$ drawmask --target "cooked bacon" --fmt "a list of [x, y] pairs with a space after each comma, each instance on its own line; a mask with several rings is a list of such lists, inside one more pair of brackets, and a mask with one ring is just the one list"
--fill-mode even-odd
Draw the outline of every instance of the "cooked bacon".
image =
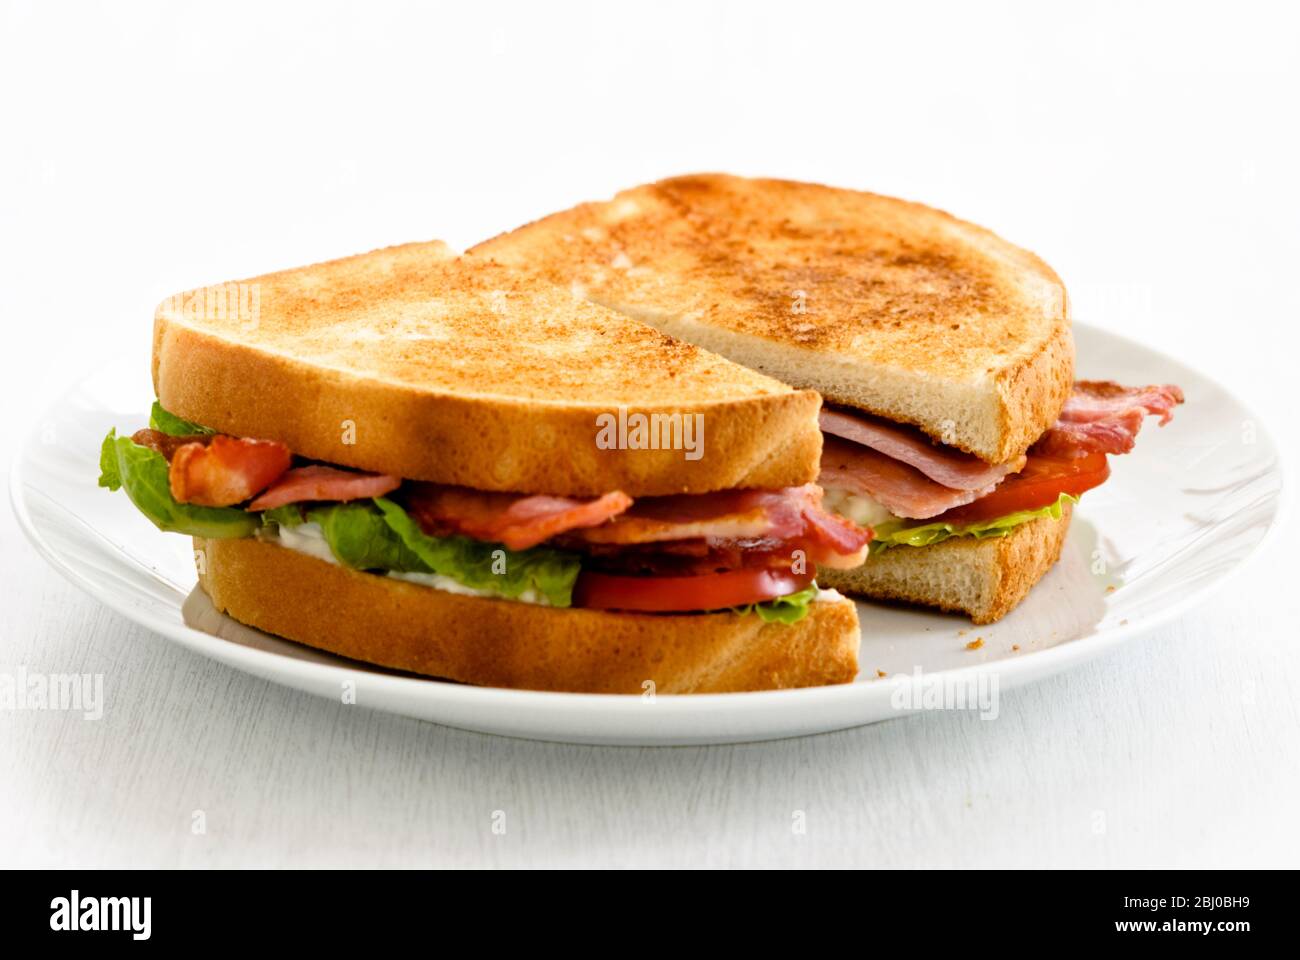
[[861, 564], [872, 533], [820, 509], [821, 490], [816, 485], [772, 491], [738, 490], [707, 494], [644, 498], [635, 502], [619, 491], [591, 500], [487, 492], [421, 483], [410, 488], [406, 504], [424, 530], [433, 535], [459, 534], [503, 544], [512, 549], [525, 549], [549, 540], [557, 547], [599, 556], [608, 569], [706, 568], [731, 569], [741, 565], [789, 565], [793, 551], [801, 550], [810, 564], [846, 568]]
[[708, 550], [723, 550], [760, 540], [768, 551], [782, 556], [787, 565], [794, 550], [801, 550], [810, 563], [835, 568], [851, 568], [863, 562], [872, 532], [821, 509], [821, 488], [811, 485], [777, 490], [736, 490], [705, 494], [643, 498], [609, 523], [565, 536], [564, 544], [581, 548], [625, 547], [679, 554], [683, 548], [703, 544]]
[[874, 499], [896, 516], [914, 519], [930, 518], [957, 506], [969, 503], [994, 489], [996, 482], [981, 490], [958, 490], [938, 484], [914, 467], [871, 448], [834, 437], [824, 437], [819, 483], [824, 487], [844, 490]]
[[308, 501], [346, 501], [382, 496], [397, 488], [401, 482], [400, 478], [388, 475], [350, 471], [323, 465], [311, 465], [288, 470], [249, 505], [248, 510], [267, 510], [292, 503]]
[[675, 541], [642, 546], [585, 545], [583, 567], [594, 571], [622, 575], [696, 576], [742, 569], [766, 568], [790, 571], [792, 560], [792, 548], [780, 541], [762, 540], [712, 541], [705, 538]]
[[[873, 498], [898, 517], [925, 520], [988, 495], [1006, 478], [1024, 469], [1026, 458], [992, 467], [961, 452], [933, 444], [908, 427], [901, 427], [867, 416], [824, 410], [821, 415], [824, 440], [820, 482], [826, 488], [842, 489]], [[1119, 454], [1131, 451], [1145, 415], [1159, 415], [1162, 425], [1171, 419], [1173, 406], [1183, 402], [1182, 391], [1174, 385], [1127, 388], [1111, 382], [1078, 381], [1057, 422], [1030, 448], [1030, 456], [1077, 457], [1096, 452]]]
[[875, 533], [868, 527], [862, 527], [845, 518], [823, 510], [819, 501], [815, 508], [805, 509], [804, 517], [808, 524], [804, 536], [813, 548], [809, 555], [816, 564], [834, 569], [853, 569], [865, 561], [869, 544]]
[[612, 492], [598, 498], [583, 500], [554, 496], [488, 492], [459, 487], [422, 483], [414, 486], [408, 498], [408, 507], [424, 529], [432, 535], [460, 534], [483, 540], [498, 542], [513, 550], [527, 549], [562, 533], [598, 525], [627, 510], [633, 500], [622, 492]]
[[1126, 409], [1141, 409], [1147, 414], [1160, 416], [1160, 426], [1166, 425], [1172, 419], [1174, 407], [1184, 402], [1183, 390], [1175, 385], [1153, 385], [1142, 387], [1124, 387], [1111, 381], [1076, 381], [1073, 391], [1058, 419], [1068, 422], [1088, 422], [1100, 420]]
[[257, 440], [216, 435], [206, 444], [195, 442], [184, 444], [175, 449], [169, 467], [169, 483], [172, 496], [179, 502], [207, 506], [227, 506], [243, 502], [267, 487], [289, 468], [291, 455], [287, 447], [275, 441]]
[[1004, 464], [991, 465], [977, 457], [952, 447], [936, 443], [918, 429], [858, 412], [824, 409], [820, 413], [820, 425], [823, 432], [869, 447], [889, 457], [914, 467], [927, 477], [943, 486], [961, 490], [983, 490], [1024, 467], [1024, 454]]
[[175, 436], [151, 429], [141, 429], [132, 435], [131, 440], [136, 444], [150, 448], [161, 454], [170, 462], [176, 450], [185, 445], [192, 443], [205, 445], [211, 441], [213, 435], [207, 434], [200, 434], [184, 436]]
[[788, 537], [801, 531], [804, 525], [802, 510], [810, 494], [802, 487], [791, 491], [731, 490], [705, 494], [664, 496], [639, 499], [631, 508], [606, 525], [580, 532], [576, 537], [586, 543], [618, 545], [641, 544], [700, 538]]
[[1159, 416], [1161, 427], [1172, 419], [1173, 407], [1184, 402], [1183, 391], [1174, 385], [1159, 385], [1131, 388], [1107, 381], [1078, 381], [1057, 422], [1033, 445], [1032, 452], [1058, 456], [1079, 456], [1091, 452], [1123, 454], [1131, 451], [1146, 415]]

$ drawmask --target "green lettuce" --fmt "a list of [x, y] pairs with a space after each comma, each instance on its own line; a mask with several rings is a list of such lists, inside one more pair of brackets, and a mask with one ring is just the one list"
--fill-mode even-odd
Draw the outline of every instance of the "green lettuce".
[[173, 436], [189, 436], [214, 433], [211, 429], [198, 425], [167, 412], [156, 400], [152, 406], [149, 422], [150, 428]]
[[1060, 520], [1066, 503], [1078, 503], [1078, 497], [1067, 493], [1062, 493], [1056, 502], [1040, 508], [1015, 512], [1002, 517], [962, 525], [945, 522], [920, 523], [904, 520], [894, 521], [874, 526], [875, 535], [869, 548], [872, 555], [897, 546], [928, 546], [954, 537], [967, 536], [986, 538], [1007, 536], [1015, 527], [1032, 520], [1045, 517]]
[[520, 551], [509, 550], [501, 545], [459, 536], [445, 537], [429, 537], [400, 505], [383, 497], [373, 500], [386, 523], [403, 544], [424, 563], [427, 571], [449, 577], [470, 588], [513, 599], [532, 589], [556, 607], [570, 607], [572, 600], [572, 591], [580, 569], [579, 557], [575, 554], [541, 547]]
[[259, 515], [264, 526], [272, 527], [286, 526], [291, 528], [299, 525], [305, 521], [301, 504], [293, 503], [261, 511]]
[[340, 562], [355, 569], [427, 573], [434, 571], [391, 529], [380, 511], [370, 502], [350, 502], [314, 507], [306, 512], [306, 521], [318, 524], [331, 551]]
[[819, 588], [813, 584], [803, 590], [792, 594], [755, 604], [733, 608], [733, 611], [740, 614], [755, 613], [765, 622], [778, 622], [789, 625], [797, 622], [807, 616], [810, 611], [809, 604], [815, 599]]
[[[336, 503], [306, 507], [296, 503], [253, 514], [238, 507], [207, 507], [178, 503], [171, 495], [166, 457], [111, 430], [101, 446], [99, 485], [113, 491], [124, 489], [132, 503], [161, 530], [206, 538], [240, 538], [254, 535], [259, 526], [291, 528], [305, 522], [316, 523], [335, 558], [353, 569], [437, 574], [451, 578], [466, 587], [514, 600], [531, 590], [555, 607], [571, 607], [574, 586], [582, 566], [578, 554], [542, 547], [519, 551], [461, 536], [429, 537], [400, 505], [384, 497], [364, 502]], [[734, 609], [738, 614], [753, 613], [766, 622], [794, 623], [806, 616], [818, 590], [815, 585], [787, 596]], [[176, 437], [214, 432], [167, 412], [155, 401], [149, 418], [150, 428]]]
[[135, 443], [128, 437], [118, 437], [115, 430], [110, 430], [101, 447], [99, 485], [113, 491], [123, 489], [137, 508], [161, 530], [214, 539], [250, 536], [258, 528], [258, 518], [240, 509], [224, 507], [207, 507], [178, 503], [171, 495], [168, 476], [168, 464], [163, 455], [147, 447]]

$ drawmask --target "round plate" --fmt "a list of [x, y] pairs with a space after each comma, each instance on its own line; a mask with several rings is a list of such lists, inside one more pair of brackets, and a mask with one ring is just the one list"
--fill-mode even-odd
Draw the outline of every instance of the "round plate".
[[243, 671], [334, 700], [350, 687], [360, 705], [468, 729], [527, 738], [598, 744], [669, 745], [739, 742], [805, 735], [870, 723], [922, 709], [965, 705], [993, 713], [1001, 690], [1056, 672], [1178, 616], [1235, 572], [1277, 523], [1282, 485], [1277, 449], [1257, 417], [1214, 381], [1144, 346], [1077, 323], [1078, 376], [1131, 384], [1176, 383], [1184, 388], [1188, 401], [1164, 429], [1148, 419], [1134, 453], [1112, 458], [1113, 475], [1105, 485], [1084, 495], [1060, 561], [1017, 609], [995, 625], [974, 628], [965, 618], [916, 609], [860, 603], [862, 673], [854, 684], [786, 691], [655, 697], [550, 693], [474, 687], [399, 674], [339, 658], [252, 630], [216, 613], [196, 586], [189, 537], [161, 534], [122, 496], [96, 487], [100, 441], [111, 426], [127, 432], [147, 424], [148, 378], [132, 375], [141, 364], [123, 361], [82, 382], [51, 410], [16, 462], [10, 490], [19, 523], [42, 555], [73, 582], [116, 611], [177, 643]]

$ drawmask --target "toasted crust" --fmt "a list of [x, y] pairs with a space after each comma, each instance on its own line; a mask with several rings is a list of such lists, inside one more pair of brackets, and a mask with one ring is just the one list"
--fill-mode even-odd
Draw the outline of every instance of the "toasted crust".
[[1012, 611], [1058, 559], [1069, 528], [1071, 509], [1068, 504], [1059, 521], [1044, 517], [1018, 527], [1006, 537], [989, 539], [955, 538], [925, 547], [895, 547], [870, 558], [864, 566], [848, 571], [820, 570], [818, 580], [839, 590], [871, 598], [899, 600], [968, 614], [976, 625], [994, 622]]
[[[155, 388], [163, 406], [177, 415], [224, 432], [277, 440], [302, 456], [400, 476], [493, 490], [585, 496], [621, 489], [633, 496], [796, 485], [816, 480], [821, 441], [816, 419], [821, 399], [811, 391], [797, 390], [506, 267], [458, 258], [437, 243], [411, 244], [175, 296], [157, 308], [152, 362]], [[601, 416], [617, 417], [621, 407], [631, 415], [703, 417], [703, 455], [688, 459], [680, 433], [676, 449], [606, 449], [597, 443]]]
[[935, 438], [998, 464], [1017, 456], [1055, 420], [1070, 391], [1074, 356], [1066, 293], [1057, 275], [1038, 258], [981, 228], [929, 207], [879, 195], [803, 183], [708, 174], [674, 178], [622, 192], [609, 202], [582, 204], [476, 246], [469, 254], [540, 270], [553, 281], [683, 339], [841, 404], [917, 425]]
[[752, 614], [645, 615], [550, 607], [458, 595], [374, 574], [362, 573], [253, 539], [193, 540], [200, 563], [200, 582], [218, 610], [256, 628], [347, 657], [397, 669], [479, 685], [572, 692], [642, 693], [650, 680], [658, 693], [694, 693], [762, 690], [852, 682], [856, 675], [859, 631], [854, 605], [846, 599], [815, 602], [809, 615], [794, 625], [769, 624]]

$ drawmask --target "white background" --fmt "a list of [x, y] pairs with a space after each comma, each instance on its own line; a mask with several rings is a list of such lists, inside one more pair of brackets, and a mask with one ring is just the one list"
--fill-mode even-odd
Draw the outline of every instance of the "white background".
[[[66, 385], [124, 346], [137, 354], [145, 404], [152, 306], [172, 291], [404, 241], [437, 237], [461, 247], [554, 209], [673, 173], [715, 169], [822, 181], [920, 199], [986, 225], [1043, 256], [1067, 280], [1078, 317], [1153, 344], [1230, 384], [1288, 446], [1295, 436], [1300, 245], [1300, 28], [1292, 4], [714, 4], [698, 1], [631, 4], [5, 4], [0, 26], [0, 467]], [[335, 705], [253, 679], [187, 654], [96, 605], [43, 566], [6, 513], [0, 520], [0, 669], [105, 673], [108, 710], [98, 723], [59, 713], [0, 713], [0, 863], [67, 865], [1292, 865], [1300, 861], [1297, 758], [1300, 646], [1294, 564], [1279, 537], [1245, 577], [1182, 621], [1097, 662], [1003, 698], [1000, 720], [941, 713], [806, 740], [728, 748], [621, 750], [535, 744], [469, 734]], [[193, 810], [206, 811], [208, 834], [191, 835]], [[791, 833], [792, 811], [807, 811], [807, 835]], [[492, 811], [507, 811], [507, 834], [491, 833]]]

